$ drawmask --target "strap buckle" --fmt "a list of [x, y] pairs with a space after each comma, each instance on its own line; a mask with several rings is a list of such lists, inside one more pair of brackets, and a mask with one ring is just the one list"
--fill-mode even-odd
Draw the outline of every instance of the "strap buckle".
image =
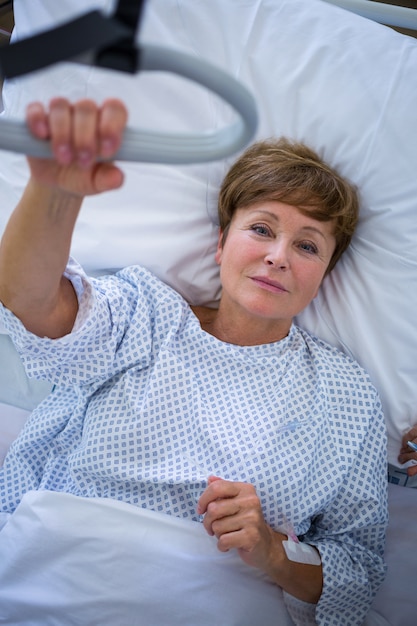
[[130, 33], [126, 38], [121, 40], [115, 45], [106, 47], [97, 51], [95, 58], [95, 65], [107, 68], [134, 74], [138, 72], [140, 68], [140, 50], [135, 43], [135, 35], [140, 23], [144, 4], [144, 0], [119, 0], [117, 7], [112, 19], [129, 29]]

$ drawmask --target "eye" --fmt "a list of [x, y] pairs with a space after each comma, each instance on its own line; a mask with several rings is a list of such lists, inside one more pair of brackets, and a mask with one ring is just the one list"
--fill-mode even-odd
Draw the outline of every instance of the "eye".
[[257, 234], [264, 237], [272, 235], [271, 234], [271, 230], [267, 225], [259, 223], [260, 224], [255, 224], [251, 225], [250, 229]]
[[298, 244], [299, 248], [303, 251], [309, 254], [318, 254], [318, 248], [316, 244], [312, 242], [308, 241], [303, 241]]

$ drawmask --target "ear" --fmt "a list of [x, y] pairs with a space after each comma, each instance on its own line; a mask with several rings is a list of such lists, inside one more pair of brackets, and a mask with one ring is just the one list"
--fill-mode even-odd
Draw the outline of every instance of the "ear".
[[215, 255], [215, 260], [218, 265], [222, 264], [221, 263], [223, 248], [223, 234], [222, 230], [219, 230], [218, 238], [217, 247]]

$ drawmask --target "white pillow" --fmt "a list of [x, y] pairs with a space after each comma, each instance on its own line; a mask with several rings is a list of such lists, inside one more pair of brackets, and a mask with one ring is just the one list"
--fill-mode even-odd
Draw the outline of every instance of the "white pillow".
[[[186, 50], [218, 65], [246, 84], [257, 98], [260, 116], [258, 138], [283, 134], [306, 142], [359, 186], [362, 197], [361, 222], [351, 248], [325, 282], [315, 302], [298, 318], [301, 325], [352, 355], [368, 369], [382, 397], [388, 429], [390, 462], [396, 463], [402, 431], [417, 421], [417, 361], [413, 347], [417, 302], [417, 173], [417, 92], [413, 78], [417, 64], [417, 40], [318, 0], [266, 0], [240, 3], [215, 0], [149, 0], [140, 39]], [[73, 252], [89, 271], [111, 270], [133, 262], [143, 263], [182, 292], [193, 303], [211, 303], [219, 297], [218, 273], [213, 258], [216, 241], [216, 200], [218, 186], [232, 158], [226, 161], [197, 166], [126, 165], [127, 181], [123, 190], [87, 200], [75, 233]], [[47, 100], [59, 92], [75, 98], [86, 95], [101, 99], [108, 95], [121, 95], [129, 105], [131, 124], [163, 129], [203, 130], [228, 124], [234, 112], [214, 95], [179, 78], [147, 73], [135, 78], [65, 64], [6, 85], [4, 103], [7, 114], [23, 116], [24, 104], [35, 97]], [[114, 2], [75, 0], [15, 0], [16, 36], [23, 36], [94, 7], [112, 8]], [[0, 164], [0, 229], [4, 224], [23, 186], [25, 174], [24, 158], [3, 153]]]

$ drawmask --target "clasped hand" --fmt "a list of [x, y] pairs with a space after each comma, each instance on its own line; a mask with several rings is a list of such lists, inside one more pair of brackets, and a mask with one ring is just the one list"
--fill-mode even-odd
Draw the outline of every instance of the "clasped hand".
[[284, 562], [284, 550], [282, 546], [282, 540], [287, 537], [272, 530], [264, 520], [260, 501], [253, 485], [247, 483], [233, 482], [210, 476], [208, 486], [199, 499], [197, 511], [200, 515], [204, 515], [203, 525], [210, 536], [216, 536], [219, 550], [225, 552], [235, 548], [244, 562], [262, 570], [266, 573], [272, 575], [280, 561]]
[[72, 104], [64, 98], [56, 98], [50, 101], [48, 109], [38, 102], [30, 103], [27, 108], [26, 120], [29, 129], [36, 138], [50, 141], [53, 155], [53, 159], [28, 158], [31, 175], [38, 183], [80, 196], [92, 195], [120, 187], [123, 182], [123, 172], [109, 160], [113, 158], [120, 146], [127, 120], [127, 109], [119, 99], [108, 99], [100, 106], [91, 100], [85, 99]]

